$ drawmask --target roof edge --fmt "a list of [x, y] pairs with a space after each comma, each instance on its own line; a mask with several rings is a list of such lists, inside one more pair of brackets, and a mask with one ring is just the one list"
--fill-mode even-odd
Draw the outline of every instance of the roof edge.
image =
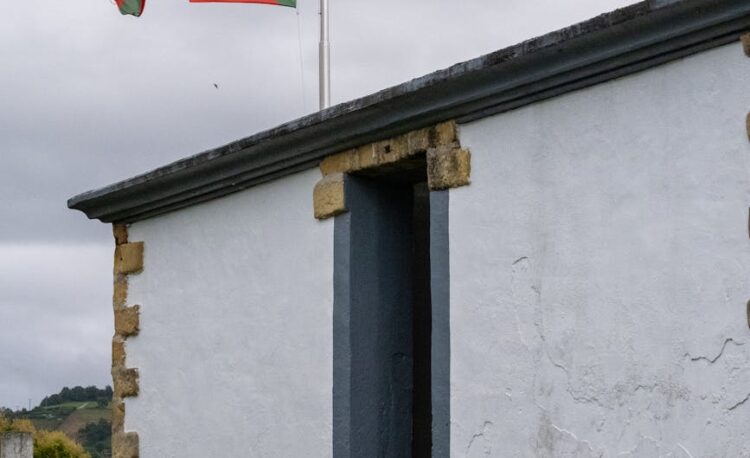
[[314, 166], [326, 155], [450, 119], [467, 122], [496, 114], [642, 70], [736, 40], [743, 31], [750, 30], [750, 2], [743, 0], [649, 0], [607, 13], [586, 21], [450, 67], [356, 100], [341, 104], [217, 148], [180, 160], [133, 178], [75, 196], [68, 201], [68, 207], [82, 211], [90, 218], [108, 222], [134, 222], [232, 193]]

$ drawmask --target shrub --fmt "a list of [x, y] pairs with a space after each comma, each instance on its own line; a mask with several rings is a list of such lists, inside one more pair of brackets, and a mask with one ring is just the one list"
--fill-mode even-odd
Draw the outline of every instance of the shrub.
[[78, 444], [59, 431], [39, 431], [34, 438], [34, 458], [90, 458], [90, 455]]
[[31, 421], [26, 419], [11, 419], [0, 415], [0, 432], [26, 432], [35, 433], [36, 431]]
[[33, 434], [34, 450], [33, 454], [34, 458], [91, 458], [84, 448], [63, 433], [58, 431], [36, 431], [31, 421], [26, 419], [10, 419], [0, 414], [0, 432], [28, 432]]

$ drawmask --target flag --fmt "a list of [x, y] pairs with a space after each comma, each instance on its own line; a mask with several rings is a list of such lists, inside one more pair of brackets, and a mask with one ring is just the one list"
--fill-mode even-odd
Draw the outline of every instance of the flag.
[[137, 17], [141, 15], [145, 6], [146, 0], [116, 0], [116, 3], [122, 15], [132, 15]]
[[271, 5], [284, 6], [296, 8], [296, 0], [190, 0], [191, 3], [248, 3], [267, 4]]

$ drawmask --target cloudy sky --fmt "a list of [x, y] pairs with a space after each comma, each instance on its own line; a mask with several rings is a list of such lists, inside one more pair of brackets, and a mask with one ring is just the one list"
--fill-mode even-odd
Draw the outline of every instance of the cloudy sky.
[[[313, 112], [317, 104], [317, 0], [299, 0], [299, 9], [239, 4], [189, 4], [187, 0], [149, 0], [143, 18], [121, 17], [111, 0], [25, 0], [6, 3], [0, 22], [0, 406], [21, 407], [65, 386], [109, 384], [110, 339], [113, 331], [111, 305], [111, 228], [65, 208], [69, 197]], [[331, 0], [333, 103], [343, 102], [628, 4], [631, 0]]]

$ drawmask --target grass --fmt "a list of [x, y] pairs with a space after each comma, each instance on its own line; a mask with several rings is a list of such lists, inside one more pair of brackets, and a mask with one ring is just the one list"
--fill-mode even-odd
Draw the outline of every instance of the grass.
[[97, 403], [92, 401], [85, 401], [83, 402], [68, 402], [56, 405], [43, 407], [39, 407], [38, 409], [45, 410], [74, 409], [85, 408], [97, 409]]
[[[100, 407], [97, 402], [90, 401], [88, 402], [69, 402], [57, 405], [36, 408], [29, 412], [27, 416], [38, 430], [60, 430], [74, 437], [78, 430], [86, 425], [88, 421], [95, 422], [102, 418], [111, 421], [111, 406]], [[90, 418], [91, 420], [85, 421]]]
[[[73, 411], [57, 428], [57, 429], [74, 438], [79, 439], [77, 436], [78, 431], [89, 423], [97, 423], [101, 418], [111, 422], [112, 413], [110, 408], [85, 408]], [[96, 403], [91, 404], [96, 405]]]

